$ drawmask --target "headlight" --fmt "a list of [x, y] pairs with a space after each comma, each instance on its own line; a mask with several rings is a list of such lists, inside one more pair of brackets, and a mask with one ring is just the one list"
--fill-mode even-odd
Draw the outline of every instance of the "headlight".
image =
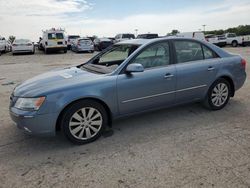
[[24, 110], [35, 111], [39, 110], [39, 109], [45, 100], [45, 97], [40, 97], [36, 98], [18, 98], [18, 99], [15, 104], [14, 107], [20, 109]]

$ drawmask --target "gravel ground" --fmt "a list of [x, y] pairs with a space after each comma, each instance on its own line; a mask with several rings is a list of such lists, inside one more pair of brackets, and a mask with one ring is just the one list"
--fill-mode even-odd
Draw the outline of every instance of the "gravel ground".
[[[33, 76], [55, 68], [76, 65], [90, 58], [93, 54], [76, 54], [69, 52], [65, 54], [57, 54], [45, 55], [38, 52], [34, 55], [22, 55], [14, 56], [7, 54], [0, 55], [0, 155], [0, 187], [91, 187], [95, 188], [102, 187], [108, 188], [115, 187], [213, 187], [250, 187], [250, 85], [249, 78], [242, 89], [238, 91], [227, 107], [221, 111], [213, 112], [206, 110], [199, 104], [193, 104], [162, 110], [117, 121], [113, 124], [114, 136], [102, 138], [91, 144], [80, 146], [74, 146], [60, 135], [50, 138], [42, 138], [25, 135], [14, 126], [8, 114], [9, 96], [15, 85]], [[229, 51], [240, 54], [250, 62], [250, 48], [225, 48]], [[250, 65], [247, 70], [250, 76]]]

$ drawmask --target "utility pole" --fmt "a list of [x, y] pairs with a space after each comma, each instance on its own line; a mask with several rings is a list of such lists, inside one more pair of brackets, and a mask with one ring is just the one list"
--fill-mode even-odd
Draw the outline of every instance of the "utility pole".
[[138, 29], [135, 29], [135, 34], [137, 38], [138, 33]]
[[206, 26], [205, 24], [201, 26], [203, 26], [203, 30], [205, 34], [206, 28], [207, 24]]

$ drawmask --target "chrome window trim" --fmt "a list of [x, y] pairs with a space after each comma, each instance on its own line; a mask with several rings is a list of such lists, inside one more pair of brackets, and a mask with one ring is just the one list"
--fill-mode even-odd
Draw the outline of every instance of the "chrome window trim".
[[153, 95], [143, 97], [132, 99], [126, 100], [121, 102], [123, 103], [127, 103], [136, 101], [146, 99], [152, 98], [160, 96], [172, 94], [174, 93], [186, 91], [196, 89], [202, 88], [208, 86], [206, 85], [202, 85], [198, 86], [187, 88], [174, 91], [167, 92]]

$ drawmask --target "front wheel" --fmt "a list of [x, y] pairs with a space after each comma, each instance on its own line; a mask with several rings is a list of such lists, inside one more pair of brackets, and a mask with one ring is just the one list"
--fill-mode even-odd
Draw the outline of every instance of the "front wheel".
[[209, 90], [206, 98], [204, 102], [206, 107], [212, 110], [219, 110], [224, 108], [227, 104], [230, 98], [231, 89], [230, 85], [228, 81], [224, 79], [219, 79], [213, 83]]
[[84, 144], [92, 142], [99, 138], [104, 129], [108, 122], [108, 117], [105, 109], [102, 105], [95, 101], [91, 100], [83, 100], [75, 103], [70, 106], [64, 113], [62, 117], [61, 122], [62, 129], [66, 137], [72, 142], [76, 144]]

